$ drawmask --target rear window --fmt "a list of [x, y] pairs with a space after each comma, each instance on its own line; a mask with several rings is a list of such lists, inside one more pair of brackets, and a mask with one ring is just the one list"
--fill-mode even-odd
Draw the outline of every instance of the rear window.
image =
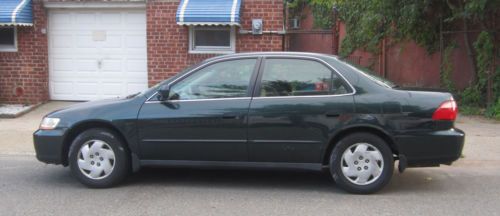
[[396, 84], [378, 75], [377, 73], [370, 69], [357, 64], [351, 63], [341, 59], [337, 59], [341, 62], [354, 69], [359, 72], [378, 84], [384, 87], [390, 88], [394, 88], [398, 87]]

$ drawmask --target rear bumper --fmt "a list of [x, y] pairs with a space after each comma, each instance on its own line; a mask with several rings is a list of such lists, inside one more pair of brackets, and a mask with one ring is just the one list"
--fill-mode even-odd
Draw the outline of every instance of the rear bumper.
[[34, 138], [34, 147], [36, 152], [36, 156], [39, 161], [50, 164], [63, 164], [63, 144], [65, 129], [57, 129], [55, 130], [38, 130], [33, 134]]
[[440, 164], [450, 164], [460, 158], [464, 144], [465, 133], [459, 129], [453, 128], [448, 130], [425, 132], [417, 132], [407, 133], [395, 136], [395, 143], [397, 146], [400, 155], [404, 155], [407, 160], [408, 167], [415, 167], [436, 166]]

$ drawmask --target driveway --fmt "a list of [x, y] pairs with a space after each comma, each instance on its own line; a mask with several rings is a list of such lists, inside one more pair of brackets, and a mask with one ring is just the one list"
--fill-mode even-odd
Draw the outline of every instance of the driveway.
[[32, 111], [20, 117], [13, 119], [6, 119], [0, 118], [0, 154], [29, 155], [34, 155], [33, 137], [32, 134], [38, 127], [44, 115], [45, 115], [55, 110], [75, 104], [77, 102], [50, 102], [40, 106]]
[[126, 215], [376, 215], [500, 215], [500, 207], [500, 123], [475, 117], [460, 117], [456, 125], [467, 133], [464, 157], [451, 166], [442, 166], [438, 168], [422, 168], [408, 169], [402, 174], [395, 172], [392, 180], [386, 188], [374, 195], [364, 196], [347, 194], [335, 187], [331, 179], [325, 174], [299, 171], [252, 171], [146, 168], [133, 175], [120, 187], [100, 190], [86, 189], [71, 176], [68, 168], [42, 164], [34, 158], [31, 134], [37, 127], [43, 115], [53, 110], [73, 104], [66, 102], [51, 102], [18, 119], [0, 119], [0, 215], [22, 215], [29, 214], [46, 215], [97, 214]]

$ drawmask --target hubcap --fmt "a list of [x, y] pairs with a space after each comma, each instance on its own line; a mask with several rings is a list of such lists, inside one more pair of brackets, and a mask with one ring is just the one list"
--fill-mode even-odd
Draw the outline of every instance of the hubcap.
[[102, 179], [106, 177], [112, 173], [115, 163], [115, 156], [114, 152], [110, 146], [105, 142], [101, 140], [90, 140], [83, 144], [79, 151], [77, 158], [77, 163], [80, 170], [84, 175], [91, 179]]
[[341, 167], [343, 175], [351, 182], [357, 185], [366, 185], [371, 183], [377, 180], [380, 176], [383, 170], [383, 158], [381, 152], [377, 148], [372, 145], [368, 143], [356, 143], [346, 149], [342, 156]]

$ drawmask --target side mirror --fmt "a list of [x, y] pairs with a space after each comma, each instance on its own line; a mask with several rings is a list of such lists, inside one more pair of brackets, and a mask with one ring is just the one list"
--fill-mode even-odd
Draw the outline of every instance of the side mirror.
[[165, 84], [167, 85], [163, 85], [159, 87], [158, 92], [159, 97], [158, 98], [159, 100], [164, 101], [168, 100], [170, 92], [171, 87], [169, 86], [171, 85]]

